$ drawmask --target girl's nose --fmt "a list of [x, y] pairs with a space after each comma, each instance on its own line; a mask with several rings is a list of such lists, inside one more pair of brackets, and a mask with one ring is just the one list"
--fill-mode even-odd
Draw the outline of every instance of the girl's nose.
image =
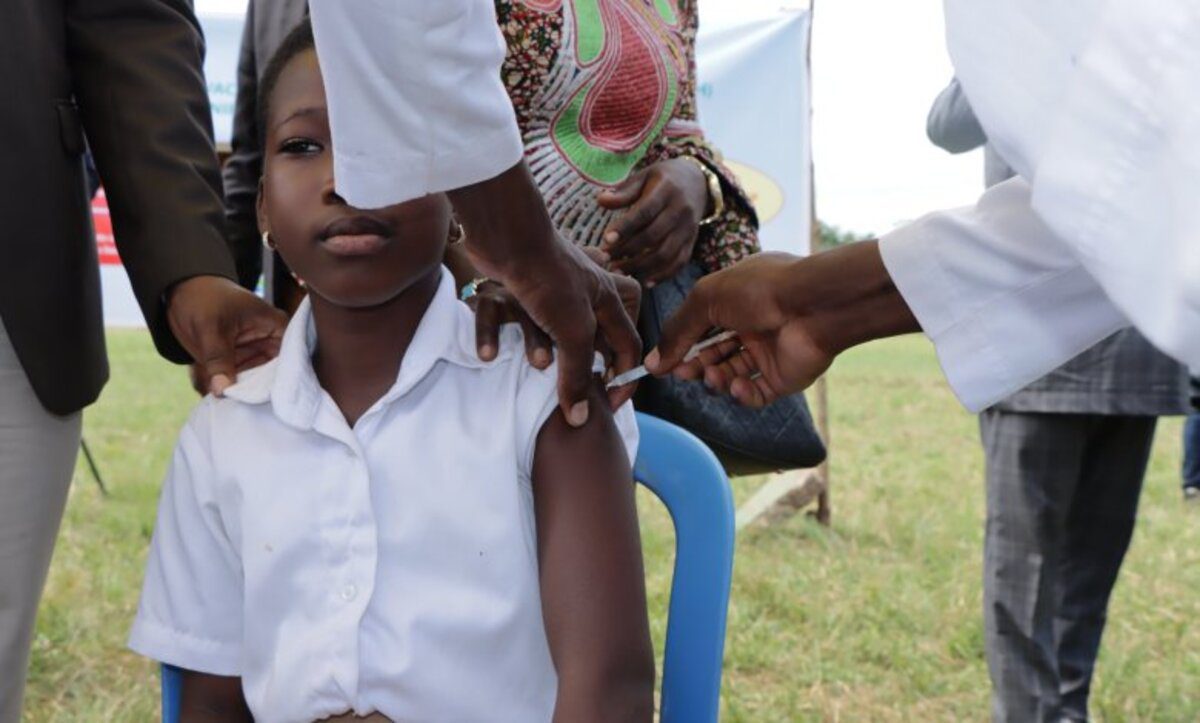
[[333, 174], [331, 168], [325, 180], [322, 190], [322, 202], [327, 205], [347, 205], [345, 199], [340, 196], [336, 191]]

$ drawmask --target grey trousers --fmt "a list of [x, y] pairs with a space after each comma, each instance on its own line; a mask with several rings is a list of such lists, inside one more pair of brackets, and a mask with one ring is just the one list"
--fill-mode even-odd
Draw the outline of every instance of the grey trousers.
[[46, 412], [37, 399], [3, 329], [0, 324], [0, 723], [18, 723], [37, 607], [43, 589], [55, 540], [58, 532], [79, 447], [81, 430], [81, 413], [62, 417]]
[[979, 417], [986, 456], [987, 514], [984, 567], [985, 648], [993, 690], [992, 718], [999, 723], [1088, 720], [1087, 702], [1092, 674], [1106, 620], [1106, 609], [1133, 532], [1140, 493], [1157, 421], [1155, 417], [1023, 413], [989, 410]]

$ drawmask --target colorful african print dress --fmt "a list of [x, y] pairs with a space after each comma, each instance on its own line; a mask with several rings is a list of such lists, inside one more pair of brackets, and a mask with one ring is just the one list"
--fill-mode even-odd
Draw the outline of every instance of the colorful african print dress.
[[698, 21], [694, 0], [497, 0], [497, 17], [509, 49], [501, 72], [511, 97], [526, 147], [526, 158], [557, 228], [566, 237], [581, 245], [599, 245], [603, 231], [618, 213], [601, 208], [594, 199], [601, 190], [658, 161], [686, 155], [701, 160], [721, 176], [727, 207], [722, 220], [701, 229], [693, 257], [707, 272], [723, 268], [758, 250], [757, 220], [749, 199], [706, 141], [696, 120], [694, 43]]

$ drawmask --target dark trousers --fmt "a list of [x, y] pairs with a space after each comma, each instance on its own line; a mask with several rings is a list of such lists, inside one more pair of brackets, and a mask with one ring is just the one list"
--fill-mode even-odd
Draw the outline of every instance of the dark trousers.
[[1153, 417], [1020, 413], [988, 409], [980, 418], [986, 456], [987, 506], [984, 576], [985, 647], [993, 690], [993, 720], [1026, 723], [1088, 719], [1087, 698], [1106, 620], [1106, 609], [1133, 532], [1139, 498], [1157, 420]]
[[1183, 486], [1200, 489], [1200, 413], [1193, 413], [1187, 418], [1184, 428], [1184, 459], [1182, 473]]

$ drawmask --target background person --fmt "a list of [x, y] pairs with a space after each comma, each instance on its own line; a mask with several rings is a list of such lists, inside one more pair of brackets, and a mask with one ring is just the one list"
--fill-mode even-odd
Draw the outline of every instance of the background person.
[[1200, 378], [1193, 377], [1191, 381], [1191, 400], [1192, 408], [1184, 427], [1184, 457], [1182, 473], [1184, 499], [1190, 501], [1200, 501]]
[[81, 410], [96, 399], [108, 377], [96, 247], [91, 228], [83, 154], [89, 144], [106, 189], [119, 250], [159, 352], [173, 361], [199, 360], [218, 390], [233, 382], [239, 363], [275, 354], [283, 325], [283, 317], [232, 281], [234, 269], [223, 239], [217, 161], [211, 138], [211, 117], [201, 69], [201, 36], [189, 2], [182, 0], [92, 0], [82, 3], [48, 3], [37, 0], [16, 0], [0, 29], [6, 60], [0, 64], [0, 95], [10, 100], [0, 110], [7, 148], [0, 169], [0, 221], [6, 231], [0, 275], [0, 567], [0, 722], [19, 720], [34, 621], [80, 444]]
[[[1124, 329], [1039, 380], [983, 411], [979, 419], [986, 460], [987, 517], [983, 572], [985, 647], [993, 690], [994, 721], [1087, 721], [1091, 679], [1106, 621], [1107, 606], [1134, 529], [1140, 493], [1150, 455], [1158, 416], [1184, 414], [1187, 406], [1187, 374], [1184, 367], [1155, 349], [1136, 331]], [[926, 128], [932, 143], [956, 154], [985, 145], [985, 175], [988, 186], [1008, 179], [1013, 173], [989, 145], [956, 79], [936, 98]]]

